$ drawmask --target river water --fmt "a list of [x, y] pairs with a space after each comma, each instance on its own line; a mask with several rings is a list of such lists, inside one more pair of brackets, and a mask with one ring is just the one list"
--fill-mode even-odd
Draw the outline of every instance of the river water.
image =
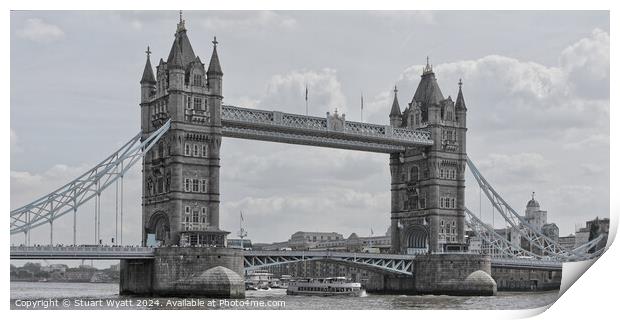
[[553, 303], [558, 297], [558, 291], [532, 293], [528, 292], [500, 292], [494, 297], [469, 297], [421, 295], [421, 296], [365, 294], [361, 297], [323, 297], [287, 296], [285, 289], [274, 289], [263, 291], [246, 291], [246, 299], [226, 300], [202, 298], [173, 298], [127, 297], [118, 295], [118, 283], [70, 283], [48, 282], [11, 282], [10, 287], [11, 309], [318, 309], [322, 310], [337, 309], [377, 309], [381, 310], [402, 309], [528, 309], [542, 307]]

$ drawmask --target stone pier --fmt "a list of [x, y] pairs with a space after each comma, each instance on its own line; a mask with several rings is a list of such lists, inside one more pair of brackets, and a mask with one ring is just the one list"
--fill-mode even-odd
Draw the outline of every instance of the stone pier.
[[225, 298], [243, 298], [245, 294], [243, 262], [243, 255], [241, 250], [235, 249], [209, 247], [167, 247], [155, 249], [155, 260], [122, 260], [120, 274], [120, 295], [188, 296], [195, 296]]
[[466, 254], [455, 253], [451, 254], [434, 254], [417, 256], [414, 260], [415, 289], [418, 294], [472, 295], [478, 296], [489, 295], [495, 295], [497, 291], [497, 285], [495, 281], [491, 276], [491, 260], [489, 256], [473, 254]]

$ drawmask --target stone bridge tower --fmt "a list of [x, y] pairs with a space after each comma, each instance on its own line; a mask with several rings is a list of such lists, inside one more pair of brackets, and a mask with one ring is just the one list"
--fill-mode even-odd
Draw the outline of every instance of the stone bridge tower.
[[391, 126], [427, 130], [431, 132], [434, 142], [433, 146], [409, 148], [403, 153], [390, 154], [391, 190], [391, 235], [392, 251], [396, 253], [413, 253], [440, 252], [461, 249], [464, 245], [464, 198], [466, 159], [466, 107], [461, 88], [463, 82], [459, 82], [459, 90], [456, 102], [452, 101], [451, 97], [444, 98], [428, 60], [419, 84], [411, 102], [401, 114], [396, 87], [394, 91], [394, 99], [389, 117]]
[[150, 50], [147, 50], [147, 58], [141, 82], [141, 131], [144, 139], [171, 118], [171, 128], [159, 142], [143, 157], [142, 236], [144, 245], [167, 244], [182, 245], [209, 245], [224, 246], [227, 233], [219, 229], [219, 183], [221, 132], [222, 73], [217, 52], [217, 42], [214, 37], [212, 54], [207, 70], [199, 57], [195, 55], [187, 35], [184, 21], [181, 16], [167, 60], [160, 59], [154, 74], [150, 60]]

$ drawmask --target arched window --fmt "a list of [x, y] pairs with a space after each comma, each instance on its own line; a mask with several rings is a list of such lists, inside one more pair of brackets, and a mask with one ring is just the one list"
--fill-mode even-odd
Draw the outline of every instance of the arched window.
[[419, 170], [417, 166], [413, 166], [410, 171], [410, 181], [411, 181], [415, 182], [419, 180]]
[[191, 155], [190, 150], [190, 145], [186, 143], [185, 146], [185, 156], [189, 156]]

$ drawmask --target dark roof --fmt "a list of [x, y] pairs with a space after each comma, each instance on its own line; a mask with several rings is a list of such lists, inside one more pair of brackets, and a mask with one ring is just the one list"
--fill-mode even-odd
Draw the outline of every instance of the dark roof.
[[149, 56], [147, 56], [147, 60], [145, 66], [142, 77], [140, 81], [141, 85], [143, 83], [156, 83]]
[[394, 94], [394, 98], [393, 103], [391, 109], [391, 111], [389, 115], [390, 117], [395, 116], [401, 116], [401, 112], [399, 104], [397, 97], [397, 90], [395, 87]]
[[534, 207], [540, 207], [540, 205], [537, 200], [536, 200], [532, 198], [533, 199], [529, 200], [526, 206], [527, 208]]
[[434, 72], [430, 71], [428, 72], [424, 72], [422, 76], [419, 84], [412, 100], [414, 101], [421, 102], [422, 104], [427, 106], [431, 104], [439, 104], [444, 98], [440, 89], [437, 83]]
[[168, 57], [167, 62], [170, 66], [177, 66], [184, 67], [196, 58], [190, 42], [187, 36], [187, 31], [183, 28], [178, 30], [175, 34], [175, 38], [173, 43]]
[[217, 51], [217, 41], [214, 40], [214, 44], [213, 51], [210, 62], [208, 67], [207, 74], [212, 74], [223, 75], [222, 69], [221, 68], [219, 59]]
[[456, 101], [455, 106], [456, 110], [463, 109], [463, 110], [467, 110], [465, 102], [463, 96], [461, 87], [462, 83], [460, 81], [459, 84], [459, 90]]

